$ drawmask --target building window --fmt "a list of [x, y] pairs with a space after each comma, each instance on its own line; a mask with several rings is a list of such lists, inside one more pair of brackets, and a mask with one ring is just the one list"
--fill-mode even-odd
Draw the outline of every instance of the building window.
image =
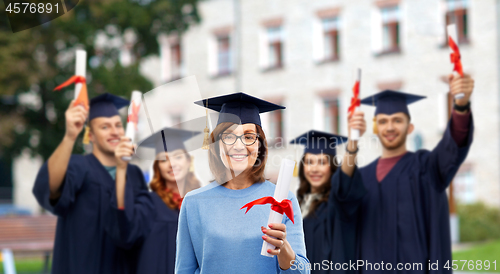
[[335, 17], [324, 18], [321, 20], [323, 32], [323, 37], [324, 59], [325, 61], [332, 60], [339, 60], [339, 19], [336, 15]]
[[283, 140], [284, 125], [283, 118], [283, 110], [277, 110], [269, 113], [270, 130], [269, 131], [271, 139], [272, 137], [270, 144], [274, 144], [278, 143]]
[[381, 8], [382, 24], [382, 53], [389, 52], [400, 52], [400, 37], [399, 30], [400, 26], [399, 17], [399, 8], [396, 4], [396, 6], [387, 6]]
[[274, 26], [272, 27], [268, 27], [267, 30], [268, 52], [268, 68], [270, 69], [277, 68], [281, 68], [283, 65], [283, 47], [282, 34], [282, 30], [281, 26]]
[[172, 35], [168, 36], [160, 35], [159, 38], [159, 42], [161, 46], [160, 54], [161, 56], [161, 77], [163, 82], [167, 82], [179, 79], [185, 74], [182, 53], [183, 48], [182, 47], [181, 37], [177, 35]]
[[181, 46], [179, 42], [175, 43], [170, 45], [170, 80], [174, 80], [182, 78], [181, 77], [182, 65], [182, 61]]
[[339, 134], [340, 132], [340, 118], [339, 114], [340, 102], [337, 97], [333, 97], [331, 98], [327, 98], [323, 100], [324, 112], [324, 130], [331, 133], [335, 134]]
[[231, 56], [230, 39], [229, 35], [223, 35], [225, 36], [221, 36], [217, 37], [217, 69], [218, 75], [227, 75], [231, 73]]
[[[458, 43], [468, 43], [468, 29], [467, 25], [468, 21], [467, 9], [468, 5], [468, 0], [446, 0], [446, 13], [445, 18], [446, 26], [451, 24], [455, 24], [456, 26], [458, 37]], [[445, 38], [446, 44], [448, 43], [447, 35]]]

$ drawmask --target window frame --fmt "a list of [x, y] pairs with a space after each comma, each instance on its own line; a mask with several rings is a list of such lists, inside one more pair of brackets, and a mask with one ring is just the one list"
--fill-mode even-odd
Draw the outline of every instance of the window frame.
[[[229, 33], [222, 35], [218, 35], [215, 37], [216, 43], [216, 72], [217, 70], [216, 76], [223, 76], [230, 75], [232, 72], [232, 59], [231, 42], [231, 38]], [[221, 63], [221, 56], [222, 52], [221, 43], [226, 43], [225, 53], [227, 54], [226, 58], [227, 65], [226, 63], [225, 70], [224, 70]]]

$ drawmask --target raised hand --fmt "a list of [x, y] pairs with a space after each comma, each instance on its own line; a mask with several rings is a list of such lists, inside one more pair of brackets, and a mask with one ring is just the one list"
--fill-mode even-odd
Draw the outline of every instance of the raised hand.
[[128, 162], [121, 159], [124, 157], [130, 157], [133, 155], [134, 151], [134, 145], [131, 143], [129, 138], [125, 136], [122, 136], [118, 145], [116, 146], [115, 151], [115, 156], [117, 163], [117, 168], [126, 168]]
[[82, 130], [85, 124], [85, 120], [86, 120], [88, 116], [88, 112], [82, 105], [73, 106], [74, 102], [72, 100], [69, 106], [65, 113], [66, 128], [65, 137], [69, 138], [70, 140], [75, 141], [79, 134]]
[[474, 88], [474, 80], [468, 74], [464, 74], [464, 76], [456, 75], [451, 73], [448, 77], [450, 88], [450, 93], [454, 96], [461, 93], [465, 95], [459, 99], [455, 99], [455, 103], [460, 106], [466, 105], [469, 101]]
[[[349, 115], [348, 120], [349, 136], [350, 134], [350, 129], [356, 129], [360, 131], [360, 137], [365, 133], [366, 129], [366, 122], [364, 118], [364, 112], [360, 111], [356, 111], [351, 115]], [[349, 138], [350, 140], [350, 135]]]

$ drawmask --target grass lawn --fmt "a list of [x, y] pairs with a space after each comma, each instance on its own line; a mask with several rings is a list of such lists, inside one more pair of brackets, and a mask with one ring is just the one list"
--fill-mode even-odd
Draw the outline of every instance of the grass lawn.
[[[39, 274], [43, 273], [44, 261], [42, 258], [38, 259], [30, 258], [32, 259], [24, 259], [16, 260], [15, 265], [16, 263], [16, 270], [17, 274]], [[4, 274], [4, 271], [3, 266], [0, 262], [0, 274]]]
[[[476, 268], [476, 264], [479, 259], [482, 263], [482, 270], [478, 270], [474, 269], [475, 272], [479, 271], [486, 272], [496, 272], [500, 273], [500, 240], [499, 240], [473, 246], [471, 249], [459, 251], [453, 253], [453, 260], [458, 260], [455, 262], [458, 266], [458, 271], [469, 271], [467, 263], [459, 261], [461, 260], [474, 261], [474, 268]], [[42, 258], [38, 259], [24, 259], [16, 261], [16, 266], [17, 274], [38, 274], [42, 273], [44, 262]], [[489, 270], [485, 270], [485, 263], [486, 259], [490, 262], [490, 266]], [[3, 266], [0, 266], [0, 274], [3, 274]], [[496, 261], [496, 271], [495, 266], [494, 261]]]
[[[469, 271], [467, 264], [462, 268], [465, 262], [460, 262], [460, 260], [474, 261], [474, 268], [476, 268], [476, 264], [478, 260], [482, 261], [482, 270], [478, 270], [474, 269], [474, 271], [491, 272], [500, 272], [500, 239], [495, 241], [489, 242], [472, 247], [471, 249], [459, 251], [453, 253], [453, 260], [457, 260], [458, 270], [461, 271]], [[490, 266], [489, 270], [484, 270], [486, 260], [490, 261]], [[495, 266], [494, 261], [496, 261], [496, 271]], [[471, 267], [472, 269], [472, 262]]]

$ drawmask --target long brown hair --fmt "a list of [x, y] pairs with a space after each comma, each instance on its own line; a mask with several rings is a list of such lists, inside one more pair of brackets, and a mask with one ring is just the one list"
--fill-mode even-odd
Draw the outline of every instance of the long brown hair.
[[[232, 178], [228, 178], [227, 169], [220, 157], [220, 145], [219, 147], [220, 134], [235, 124], [230, 122], [225, 122], [218, 125], [211, 133], [209, 155], [209, 167], [216, 181], [220, 183], [224, 183], [230, 180]], [[259, 141], [258, 155], [255, 163], [252, 168], [248, 172], [249, 176], [253, 182], [261, 182], [265, 181], [264, 174], [264, 170], [267, 159], [267, 142], [263, 129], [258, 125], [256, 125], [256, 130], [259, 135], [258, 139]]]
[[[308, 180], [306, 179], [304, 169], [304, 163], [306, 154], [304, 154], [300, 162], [299, 167], [299, 171], [298, 173], [300, 182], [299, 187], [297, 193], [297, 199], [300, 206], [304, 201], [304, 195], [311, 193], [311, 186]], [[316, 209], [318, 208], [321, 203], [328, 201], [331, 189], [331, 184], [329, 180], [319, 187], [319, 193], [321, 194], [321, 198], [312, 202], [307, 216], [302, 216], [305, 217], [312, 215], [310, 214], [315, 214]], [[337, 169], [338, 163], [337, 165], [336, 157], [330, 154], [323, 153], [327, 156], [329, 160], [330, 168], [331, 175], [330, 176], [334, 174]]]
[[[150, 187], [153, 192], [157, 193], [167, 206], [172, 209], [177, 209], [177, 205], [173, 198], [172, 192], [168, 192], [166, 188], [167, 184], [166, 180], [161, 174], [159, 166], [159, 160], [155, 160], [153, 166], [154, 176], [150, 183]], [[186, 193], [192, 190], [196, 189], [200, 187], [200, 182], [196, 177], [193, 172], [189, 171], [187, 175], [185, 191]], [[192, 160], [187, 152], [184, 150], [185, 156], [189, 159], [190, 163]]]

